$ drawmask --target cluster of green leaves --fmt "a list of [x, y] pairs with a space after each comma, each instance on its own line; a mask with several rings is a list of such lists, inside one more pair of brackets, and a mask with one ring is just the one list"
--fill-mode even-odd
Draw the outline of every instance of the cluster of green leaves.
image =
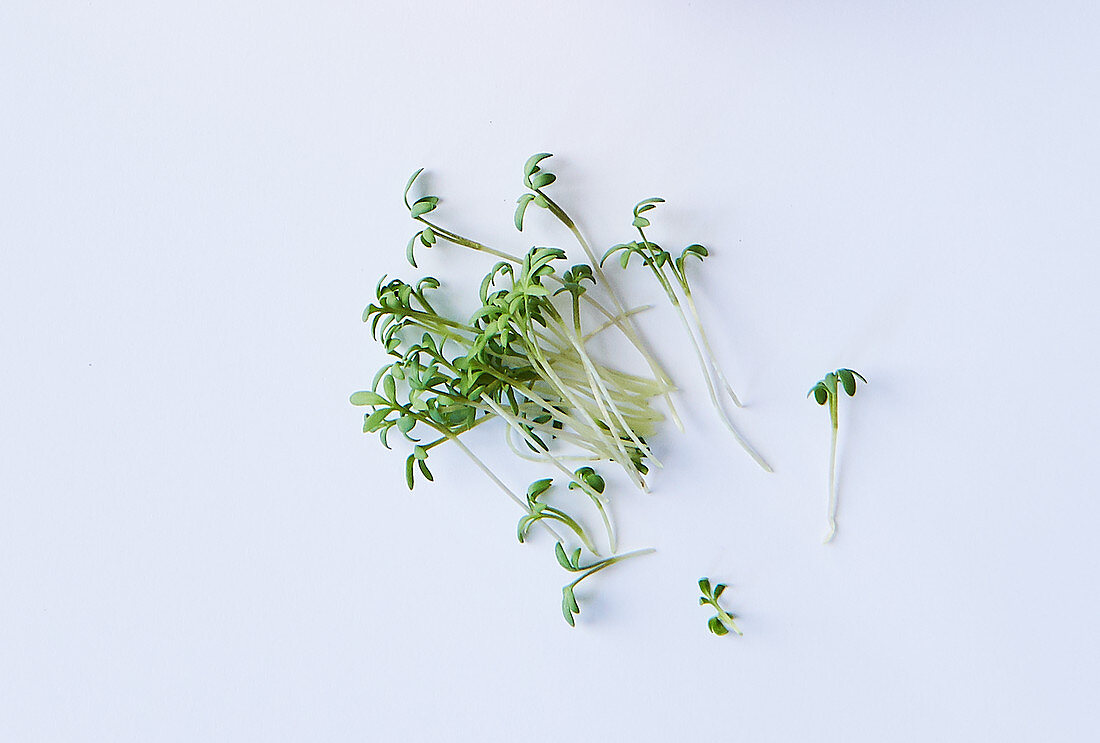
[[[412, 218], [419, 219], [435, 209], [439, 202], [439, 198], [431, 195], [422, 196], [410, 204], [408, 196], [410, 188], [423, 172], [425, 168], [420, 168], [409, 178], [403, 194], [404, 202]], [[414, 267], [418, 267], [415, 261], [414, 250], [415, 244], [419, 241], [424, 247], [429, 248], [436, 244], [438, 238], [431, 226], [425, 224], [425, 227], [411, 237], [407, 245], [406, 254], [408, 262]]]
[[[434, 195], [410, 196], [424, 169], [412, 174], [403, 191], [403, 203], [418, 227], [407, 244], [406, 259], [416, 269], [417, 247], [431, 248], [442, 241], [498, 257], [479, 285], [480, 307], [466, 320], [444, 316], [433, 304], [433, 294], [442, 284], [428, 275], [413, 283], [382, 277], [362, 318], [391, 360], [377, 372], [370, 387], [352, 394], [352, 404], [369, 408], [364, 417], [364, 432], [376, 434], [387, 449], [392, 445], [394, 428], [412, 449], [406, 458], [405, 481], [411, 490], [418, 479], [435, 480], [428, 461], [434, 448], [452, 442], [525, 511], [517, 524], [517, 539], [525, 543], [535, 523], [547, 528], [556, 540], [556, 552], [564, 556], [565, 543], [553, 525], [563, 526], [598, 558], [600, 553], [578, 518], [545, 500], [554, 481], [550, 477], [534, 481], [521, 499], [462, 440], [465, 433], [489, 420], [502, 420], [534, 455], [567, 475], [568, 491], [580, 491], [598, 507], [614, 554], [615, 539], [604, 505], [606, 481], [591, 465], [570, 471], [553, 452], [556, 440], [581, 450], [583, 458], [617, 462], [641, 488], [652, 454], [645, 439], [661, 416], [651, 409], [649, 399], [670, 389], [662, 374], [658, 381], [611, 369], [591, 358], [584, 347], [590, 336], [582, 333], [582, 299], [609, 320], [599, 328], [619, 327], [636, 346], [637, 339], [627, 327], [625, 309], [612, 313], [588, 295], [603, 275], [588, 262], [565, 266], [566, 252], [558, 247], [534, 246], [520, 256], [501, 251], [457, 234], [435, 221], [440, 198]], [[544, 190], [557, 179], [540, 165], [550, 154], [544, 152], [531, 157], [523, 168], [524, 185], [531, 191], [519, 199], [514, 223], [522, 231], [524, 215], [531, 204], [549, 211], [580, 237], [574, 223]], [[582, 566], [579, 547], [570, 565], [582, 574], [575, 583], [635, 553], [602, 558]]]
[[679, 299], [666, 272], [666, 268], [678, 286], [685, 292], [690, 292], [690, 286], [686, 271], [687, 258], [694, 256], [701, 261], [709, 255], [707, 248], [700, 244], [691, 244], [684, 248], [680, 255], [674, 258], [671, 253], [646, 237], [644, 230], [652, 225], [648, 217], [642, 216], [647, 212], [656, 208], [657, 204], [664, 203], [664, 199], [655, 197], [638, 202], [633, 209], [633, 225], [639, 232], [641, 239], [615, 245], [606, 252], [601, 260], [602, 266], [610, 256], [619, 253], [619, 264], [624, 270], [628, 267], [631, 257], [637, 254], [641, 261], [641, 265], [650, 269], [674, 305], [679, 305]]
[[719, 637], [733, 632], [742, 637], [742, 632], [735, 622], [735, 616], [723, 608], [719, 603], [719, 598], [728, 586], [720, 583], [712, 588], [708, 578], [704, 577], [697, 581], [702, 595], [699, 599], [699, 604], [712, 607], [717, 613], [708, 620], [708, 630]]
[[517, 200], [517, 206], [514, 216], [514, 223], [518, 231], [523, 231], [524, 217], [528, 206], [533, 203], [537, 208], [550, 209], [550, 200], [541, 190], [556, 181], [556, 176], [552, 173], [543, 171], [539, 163], [552, 155], [549, 153], [538, 153], [530, 157], [526, 162], [523, 169], [523, 184], [532, 192], [522, 194]]
[[[807, 396], [812, 395], [819, 405], [824, 405], [831, 400], [835, 401], [837, 397], [838, 385], [838, 380], [847, 395], [854, 396], [856, 392], [856, 378], [866, 384], [866, 379], [859, 373], [850, 369], [842, 368], [828, 373], [811, 388]], [[834, 426], [837, 424], [834, 419]]]

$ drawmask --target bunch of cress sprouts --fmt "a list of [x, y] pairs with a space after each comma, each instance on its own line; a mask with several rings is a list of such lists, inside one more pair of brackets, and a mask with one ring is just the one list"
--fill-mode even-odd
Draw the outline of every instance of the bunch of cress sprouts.
[[[511, 254], [460, 235], [433, 221], [439, 198], [427, 194], [410, 203], [409, 194], [423, 169], [411, 176], [404, 191], [405, 205], [420, 227], [409, 242], [406, 256], [414, 268], [416, 245], [429, 248], [442, 241], [497, 258], [479, 286], [480, 308], [465, 322], [441, 315], [432, 304], [432, 292], [441, 286], [437, 278], [425, 277], [413, 284], [383, 277], [362, 317], [392, 360], [378, 371], [369, 390], [353, 393], [351, 403], [369, 407], [363, 431], [377, 434], [386, 448], [393, 428], [413, 447], [405, 464], [406, 484], [412, 489], [418, 476], [434, 480], [428, 463], [432, 450], [448, 441], [464, 452], [489, 479], [524, 511], [516, 530], [521, 543], [535, 524], [552, 535], [559, 564], [580, 576], [563, 589], [562, 614], [571, 625], [580, 609], [573, 590], [580, 581], [618, 562], [652, 550], [619, 554], [603, 477], [589, 464], [573, 470], [568, 461], [613, 462], [643, 491], [650, 465], [660, 467], [647, 441], [663, 417], [650, 403], [661, 396], [678, 427], [683, 428], [671, 398], [672, 382], [640, 338], [631, 316], [610, 285], [596, 256], [570, 216], [544, 191], [556, 178], [538, 164], [550, 155], [543, 153], [528, 159], [523, 171], [528, 192], [519, 198], [514, 221], [520, 231], [530, 205], [547, 210], [572, 233], [590, 262], [564, 267], [565, 251], [555, 247], [533, 247], [523, 254]], [[508, 446], [519, 456], [551, 466], [575, 490], [587, 497], [599, 514], [610, 557], [604, 557], [596, 540], [574, 515], [540, 500], [553, 484], [551, 477], [535, 481], [521, 498], [461, 439], [466, 432], [490, 419], [504, 420]], [[661, 200], [650, 199], [635, 208], [635, 222], [643, 241], [616, 246], [603, 257], [623, 249], [623, 268], [635, 252], [653, 269], [691, 335], [715, 407], [743, 447], [767, 470], [767, 466], [740, 436], [717, 401], [715, 387], [720, 383], [739, 405], [711, 350], [690, 294], [684, 267], [687, 256], [706, 257], [706, 248], [692, 244], [675, 260], [646, 238], [642, 229], [650, 223], [641, 215]], [[595, 335], [615, 327], [647, 363], [651, 376], [631, 374], [600, 363], [587, 352], [587, 344]], [[710, 364], [705, 359], [666, 272], [681, 290]], [[601, 317], [600, 325], [587, 330], [582, 319], [582, 305]], [[593, 297], [589, 289], [597, 284], [608, 293], [610, 308]], [[565, 533], [582, 545], [567, 554]], [[594, 555], [594, 561], [582, 562], [582, 547]]]

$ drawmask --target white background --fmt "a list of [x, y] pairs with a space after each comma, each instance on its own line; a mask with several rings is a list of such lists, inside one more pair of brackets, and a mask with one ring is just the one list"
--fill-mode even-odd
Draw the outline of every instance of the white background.
[[[654, 3], [304, 4], [35, 2], [0, 6], [0, 738], [7, 741], [114, 740], [582, 740], [1091, 740], [1097, 725], [1097, 405], [1100, 145], [1100, 11], [1095, 3]], [[671, 309], [661, 303], [639, 321], [681, 387], [687, 433], [668, 427], [654, 442], [665, 463], [648, 496], [619, 487], [613, 495], [625, 547], [656, 546], [658, 553], [602, 574], [581, 592], [580, 626], [570, 630], [558, 613], [562, 572], [545, 537], [515, 543], [516, 509], [455, 451], [434, 457], [437, 483], [404, 490], [403, 457], [363, 435], [347, 394], [368, 384], [381, 359], [359, 317], [380, 273], [414, 277], [402, 254], [413, 228], [399, 201], [406, 175], [424, 165], [444, 223], [515, 251], [537, 241], [570, 246], [541, 212], [521, 236], [509, 226], [525, 157], [553, 151], [554, 193], [600, 247], [630, 238], [629, 207], [660, 194], [653, 236], [672, 247], [700, 240], [714, 252], [696, 278], [703, 312], [746, 407], [736, 418], [777, 469], [771, 477], [756, 469], [718, 425]], [[804, 398], [812, 382], [837, 365], [860, 369], [871, 384], [841, 406], [841, 532], [823, 547], [828, 414]], [[726, 582], [746, 637], [711, 637], [694, 583], [702, 574]], [[421, 263], [459, 293], [488, 266], [473, 254], [441, 245]], [[497, 434], [473, 441], [518, 489], [533, 475], [512, 465]], [[611, 272], [633, 303], [663, 299], [644, 275]]]

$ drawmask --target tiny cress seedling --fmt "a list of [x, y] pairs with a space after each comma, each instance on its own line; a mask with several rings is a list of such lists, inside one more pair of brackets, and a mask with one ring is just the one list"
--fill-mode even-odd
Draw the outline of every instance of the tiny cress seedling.
[[828, 483], [828, 530], [823, 540], [826, 544], [834, 538], [837, 530], [837, 498], [835, 472], [836, 468], [836, 456], [838, 433], [838, 381], [847, 395], [851, 397], [855, 395], [857, 378], [866, 385], [867, 381], [863, 376], [851, 369], [842, 368], [829, 373], [812, 387], [807, 396], [812, 396], [819, 405], [828, 405], [831, 419], [831, 444]]
[[719, 637], [732, 632], [740, 636], [744, 635], [736, 623], [734, 615], [723, 608], [719, 603], [719, 598], [728, 586], [720, 583], [712, 588], [708, 578], [704, 577], [697, 582], [703, 595], [699, 598], [699, 604], [705, 606], [711, 606], [717, 613], [708, 620], [708, 630]]

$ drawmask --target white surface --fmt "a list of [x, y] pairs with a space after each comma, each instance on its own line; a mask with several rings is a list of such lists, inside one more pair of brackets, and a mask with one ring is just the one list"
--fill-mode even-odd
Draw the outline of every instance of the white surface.
[[[494, 3], [429, 10], [424, 3], [296, 9], [232, 3], [202, 6], [8, 3], [0, 10], [0, 390], [0, 740], [846, 740], [1088, 740], [1097, 720], [1097, 328], [1100, 14], [1095, 3], [690, 3]], [[642, 322], [681, 384], [689, 431], [657, 438], [668, 468], [653, 477], [654, 494], [616, 493], [624, 547], [655, 546], [660, 552], [593, 580], [574, 631], [559, 616], [561, 572], [545, 539], [515, 543], [516, 509], [456, 455], [440, 455], [435, 486], [404, 492], [402, 458], [359, 433], [360, 412], [346, 403], [380, 363], [359, 316], [381, 272], [411, 276], [402, 254], [411, 226], [398, 201], [406, 174], [425, 164], [449, 224], [519, 250], [528, 244], [509, 227], [523, 159], [540, 149], [555, 152], [556, 193], [598, 245], [629, 237], [629, 208], [642, 197], [665, 196], [654, 235], [674, 246], [698, 239], [715, 251], [697, 289], [731, 377], [750, 406], [737, 417], [778, 471], [767, 477], [736, 449], [712, 416], [671, 312], [662, 305]], [[872, 383], [842, 407], [840, 535], [823, 548], [828, 417], [804, 392], [838, 364], [860, 369]], [[710, 637], [694, 586], [701, 574], [731, 583], [727, 604], [742, 617], [745, 638]], [[484, 265], [452, 247], [425, 257], [428, 271], [471, 277]], [[636, 302], [661, 299], [638, 275], [627, 291]], [[540, 214], [533, 232], [560, 239]]]

